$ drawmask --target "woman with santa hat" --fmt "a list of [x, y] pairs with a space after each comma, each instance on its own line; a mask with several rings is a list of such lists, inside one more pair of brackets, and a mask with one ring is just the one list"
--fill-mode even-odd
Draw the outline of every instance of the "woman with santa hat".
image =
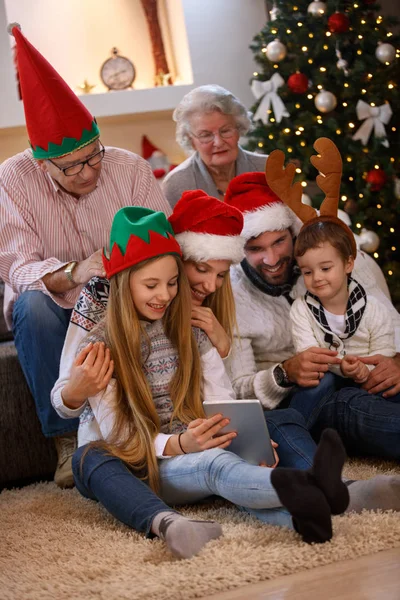
[[182, 250], [185, 272], [189, 281], [192, 297], [192, 325], [203, 329], [224, 360], [229, 354], [236, 322], [235, 307], [230, 280], [230, 266], [240, 262], [244, 256], [244, 240], [240, 235], [243, 225], [243, 217], [239, 211], [200, 190], [184, 192], [169, 219]]

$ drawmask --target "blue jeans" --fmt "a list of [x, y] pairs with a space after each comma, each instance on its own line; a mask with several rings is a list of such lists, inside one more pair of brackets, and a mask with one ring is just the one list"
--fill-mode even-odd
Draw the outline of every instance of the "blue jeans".
[[301, 469], [307, 469], [312, 466], [316, 445], [308, 430], [304, 417], [298, 411], [293, 408], [288, 408], [284, 409], [265, 410], [264, 413], [271, 439], [278, 443], [279, 466]]
[[145, 533], [149, 536], [153, 519], [158, 513], [171, 510], [150, 488], [146, 483], [134, 475], [125, 463], [119, 459], [109, 455], [97, 448], [90, 448], [82, 461], [82, 455], [88, 446], [82, 446], [73, 454], [72, 467], [76, 488], [85, 497], [100, 502], [115, 518], [137, 531]]
[[400, 460], [400, 402], [385, 400], [380, 395], [373, 395], [356, 386], [350, 387], [341, 387], [347, 383], [343, 378], [327, 373], [316, 388], [310, 388], [301, 390], [293, 395], [291, 406], [303, 414], [308, 427], [314, 439], [318, 440], [323, 430], [329, 427], [337, 430], [348, 452], [355, 455], [372, 456], [390, 459]]
[[245, 510], [265, 522], [282, 526], [293, 527], [290, 514], [282, 507], [274, 489], [270, 482], [270, 469], [250, 465], [230, 452], [214, 449], [199, 453], [193, 453], [159, 461], [160, 476], [161, 500], [145, 482], [136, 477], [124, 462], [97, 448], [89, 448], [82, 461], [82, 456], [88, 446], [82, 446], [75, 452], [72, 461], [72, 466], [76, 488], [84, 497], [98, 501], [118, 520], [138, 531], [150, 535], [152, 521], [158, 513], [172, 510], [167, 504], [182, 504], [193, 503], [217, 495], [239, 504], [243, 503]]
[[311, 416], [317, 407], [324, 402], [326, 397], [330, 394], [336, 391], [337, 382], [336, 377], [333, 373], [327, 372], [316, 387], [308, 387], [310, 388], [296, 386], [291, 395], [290, 408], [294, 409], [300, 413], [304, 418], [307, 428], [310, 428]]
[[13, 331], [19, 360], [26, 379], [36, 405], [36, 409], [41, 425], [43, 433], [46, 437], [59, 436], [77, 430], [79, 422], [78, 418], [65, 420], [59, 417], [51, 404], [50, 393], [59, 375], [59, 367], [62, 350], [72, 310], [61, 309], [50, 297], [39, 291], [26, 291], [18, 298], [13, 308]]
[[222, 449], [211, 449], [201, 452], [181, 455], [159, 461], [160, 483], [160, 495], [165, 502], [176, 505], [194, 503], [214, 495], [219, 496], [237, 505], [264, 522], [275, 525], [293, 527], [290, 513], [283, 508], [270, 479], [272, 469], [251, 465], [233, 453]]

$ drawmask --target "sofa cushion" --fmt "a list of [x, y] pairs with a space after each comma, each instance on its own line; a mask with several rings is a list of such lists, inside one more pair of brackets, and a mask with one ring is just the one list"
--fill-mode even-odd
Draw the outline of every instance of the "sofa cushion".
[[12, 332], [10, 332], [7, 328], [4, 317], [3, 310], [4, 288], [4, 284], [0, 279], [0, 341], [11, 340], [13, 336], [12, 337]]
[[22, 483], [39, 479], [46, 479], [53, 476], [56, 467], [57, 457], [53, 441], [44, 437], [36, 412], [35, 405], [19, 363], [14, 342], [0, 343], [0, 487], [8, 485], [12, 482]]

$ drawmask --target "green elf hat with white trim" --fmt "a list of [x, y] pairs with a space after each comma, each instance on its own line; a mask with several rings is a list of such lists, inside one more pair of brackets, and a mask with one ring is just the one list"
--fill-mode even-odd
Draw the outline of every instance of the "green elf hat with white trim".
[[103, 263], [108, 279], [122, 271], [148, 259], [170, 254], [182, 257], [182, 251], [174, 236], [173, 230], [164, 213], [151, 210], [146, 207], [124, 207], [116, 213], [113, 220], [110, 237], [110, 246], [111, 252], [109, 257], [103, 249]]
[[16, 44], [16, 62], [22, 98], [24, 106], [27, 131], [34, 158], [39, 159], [45, 159], [61, 157], [72, 153], [94, 142], [100, 134], [96, 121], [76, 95], [50, 64], [23, 35], [19, 24], [13, 23], [8, 26], [9, 33], [14, 36]]

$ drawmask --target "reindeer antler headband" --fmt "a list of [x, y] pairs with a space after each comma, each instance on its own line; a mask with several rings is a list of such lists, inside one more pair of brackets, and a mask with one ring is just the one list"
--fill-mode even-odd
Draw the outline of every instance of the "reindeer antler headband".
[[284, 168], [285, 156], [281, 150], [274, 150], [269, 156], [266, 163], [265, 173], [268, 185], [273, 191], [300, 219], [303, 223], [303, 229], [316, 222], [330, 222], [338, 224], [346, 233], [350, 239], [354, 258], [356, 256], [357, 250], [355, 239], [353, 234], [347, 225], [337, 217], [342, 173], [342, 160], [339, 151], [334, 143], [329, 138], [318, 138], [313, 146], [318, 153], [310, 158], [312, 164], [319, 172], [316, 182], [319, 188], [326, 194], [321, 206], [319, 216], [314, 208], [302, 203], [301, 199], [302, 193], [302, 187], [300, 182], [293, 184], [296, 166], [291, 162]]

